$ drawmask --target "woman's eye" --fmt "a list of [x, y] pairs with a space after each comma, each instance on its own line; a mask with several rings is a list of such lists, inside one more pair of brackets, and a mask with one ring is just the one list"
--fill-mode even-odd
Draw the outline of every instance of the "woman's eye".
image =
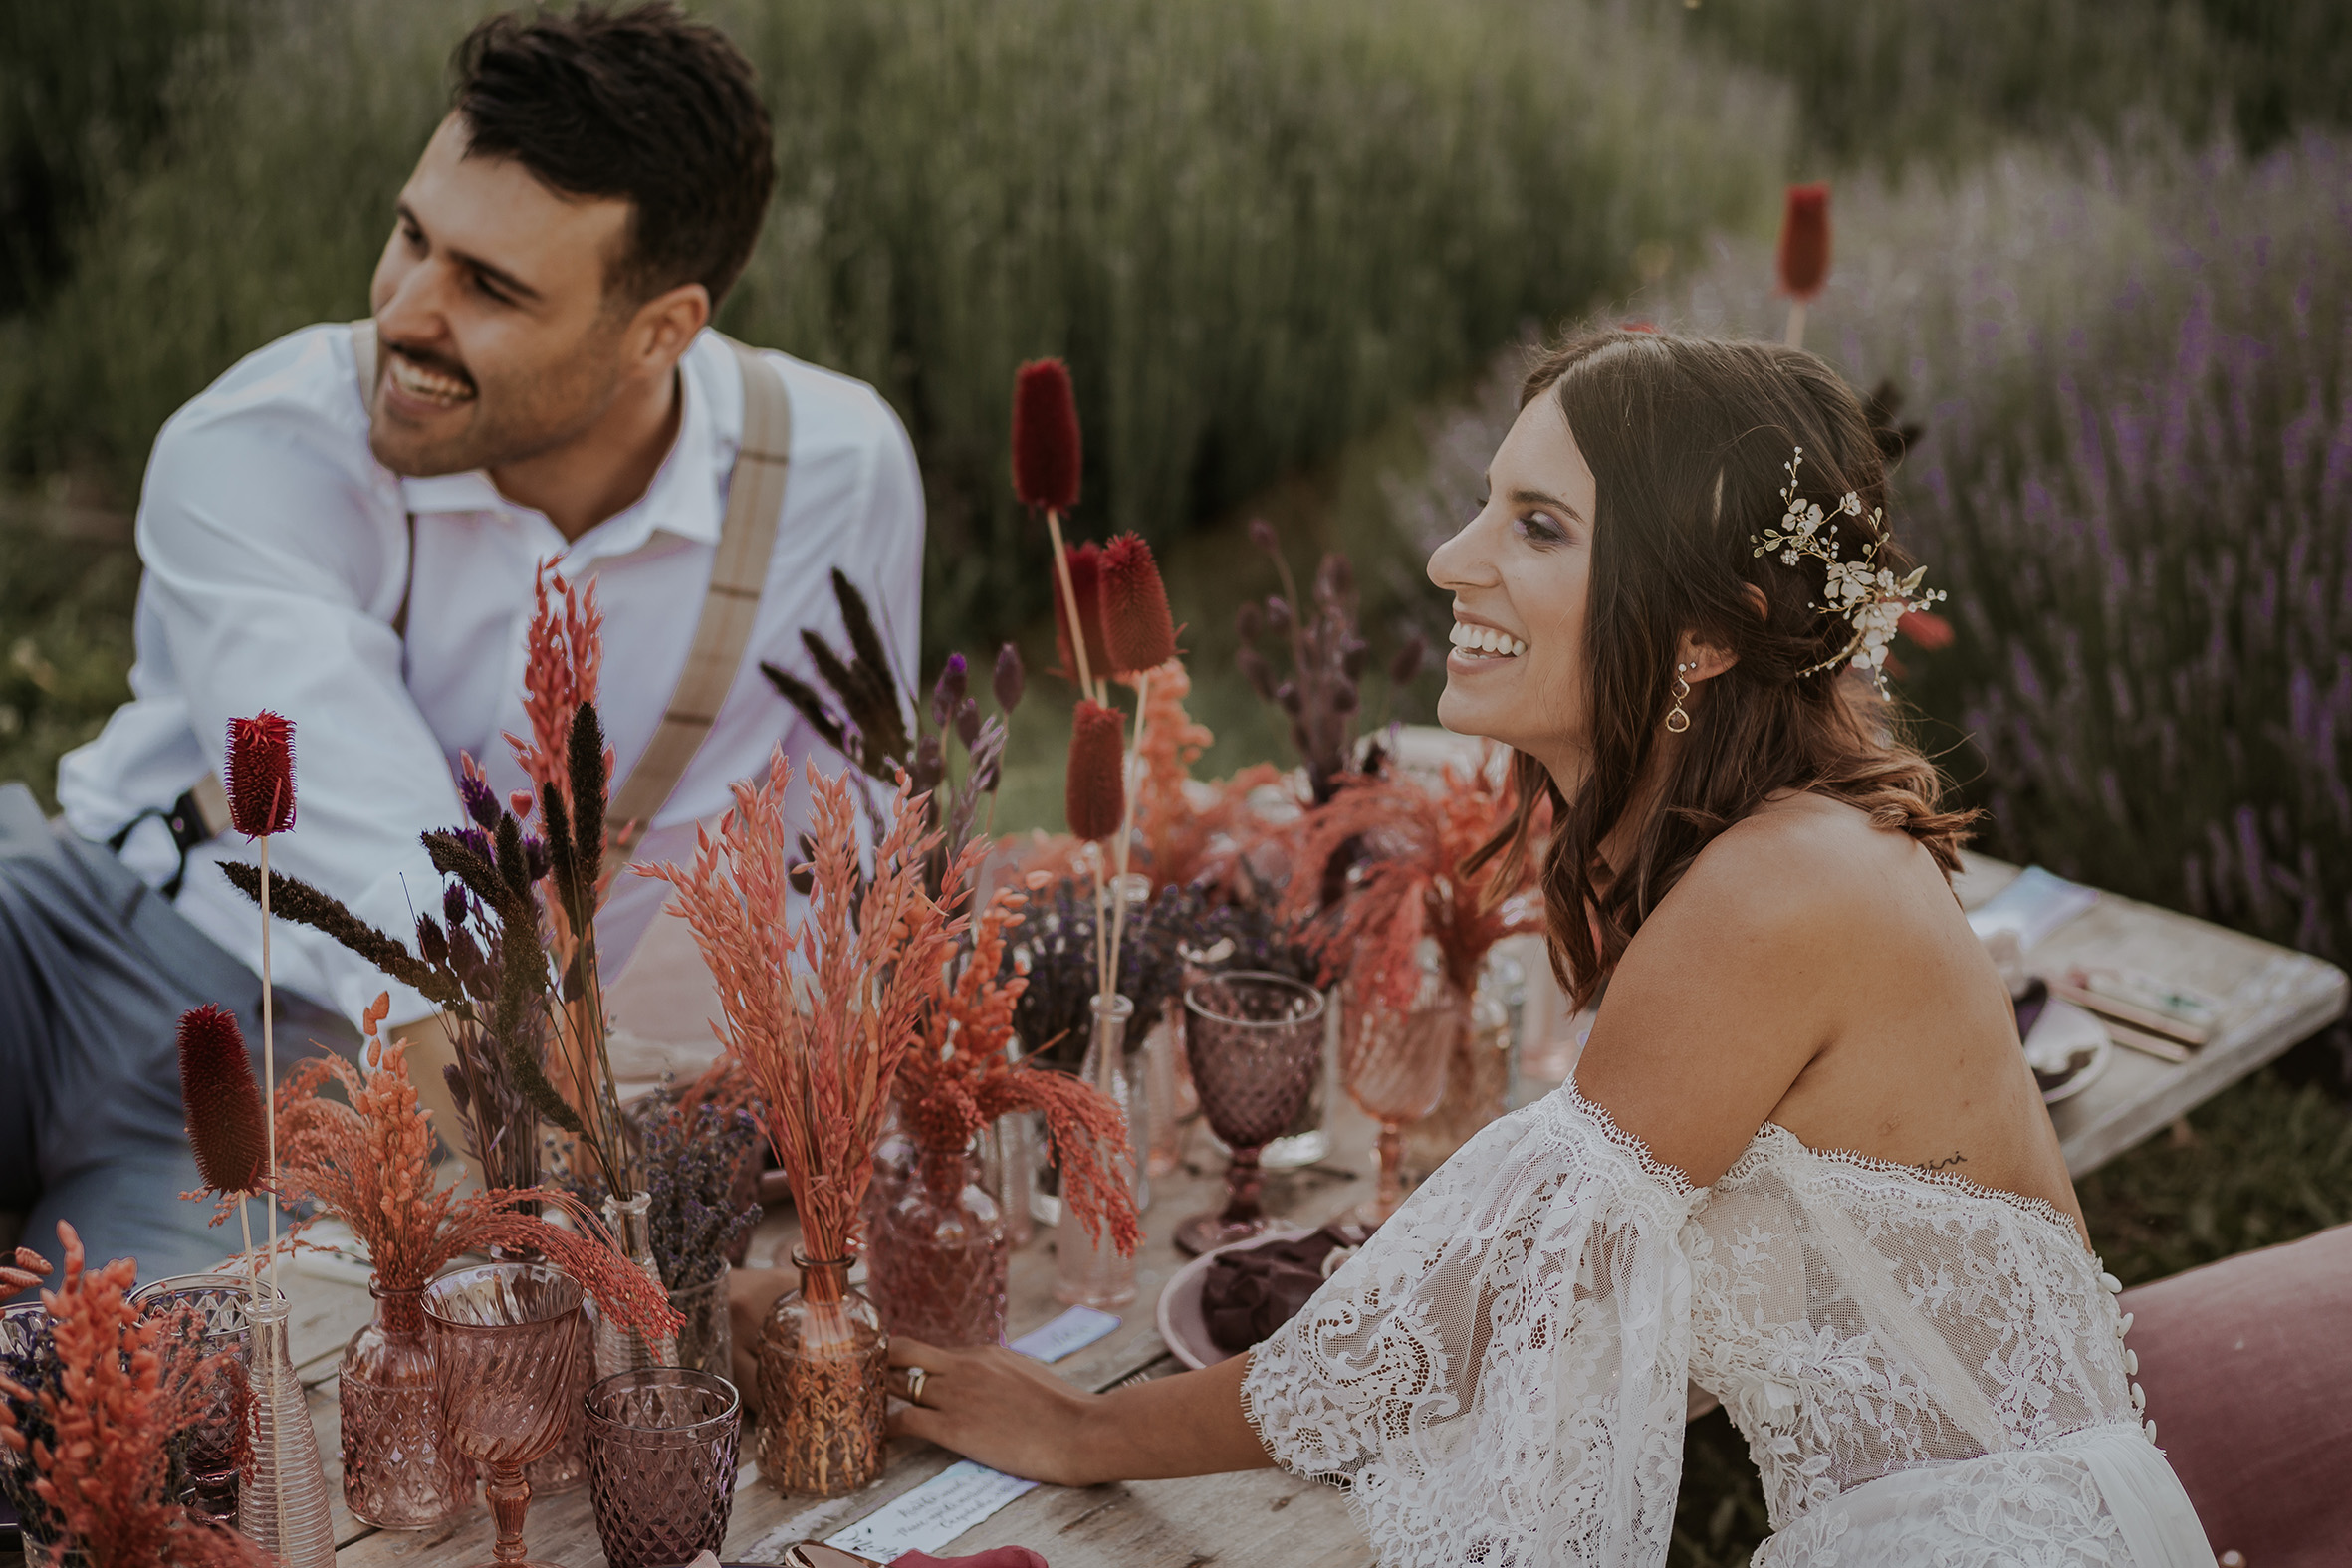
[[1556, 544], [1566, 539], [1566, 532], [1548, 513], [1533, 512], [1521, 516], [1517, 521], [1517, 529], [1533, 544]]

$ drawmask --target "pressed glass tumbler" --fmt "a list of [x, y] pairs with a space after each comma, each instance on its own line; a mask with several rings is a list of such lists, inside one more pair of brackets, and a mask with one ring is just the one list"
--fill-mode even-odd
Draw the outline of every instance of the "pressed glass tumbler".
[[723, 1377], [686, 1368], [647, 1368], [600, 1379], [586, 1396], [589, 1489], [597, 1531], [610, 1568], [667, 1568], [721, 1547], [729, 1523], [739, 1456], [741, 1405], [736, 1387]]
[[452, 1270], [428, 1286], [423, 1308], [434, 1329], [443, 1406], [458, 1451], [489, 1468], [485, 1492], [498, 1530], [494, 1561], [481, 1568], [553, 1568], [524, 1561], [523, 1527], [531, 1495], [523, 1466], [548, 1452], [562, 1435], [572, 1386], [570, 1373], [586, 1330], [580, 1287], [570, 1277], [543, 1263], [494, 1263]]
[[251, 1351], [247, 1285], [240, 1277], [204, 1274], [165, 1277], [136, 1289], [129, 1298], [144, 1319], [189, 1313], [206, 1357], [221, 1356], [200, 1390], [197, 1420], [173, 1437], [173, 1447], [188, 1484], [182, 1500], [195, 1510], [227, 1525], [235, 1522], [246, 1404], [252, 1398], [248, 1379]]

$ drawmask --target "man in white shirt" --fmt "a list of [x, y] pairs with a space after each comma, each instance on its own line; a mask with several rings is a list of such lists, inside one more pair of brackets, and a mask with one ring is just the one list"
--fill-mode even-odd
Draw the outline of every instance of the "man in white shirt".
[[[749, 257], [773, 183], [772, 132], [748, 65], [719, 32], [659, 3], [622, 13], [519, 14], [482, 24], [457, 52], [454, 104], [406, 183], [370, 291], [374, 332], [315, 326], [256, 351], [178, 412], [157, 437], [139, 508], [140, 590], [131, 701], [59, 769], [65, 832], [29, 838], [21, 785], [0, 798], [0, 1074], [20, 1108], [0, 1115], [0, 1208], [28, 1212], [27, 1240], [44, 1245], [60, 1217], [75, 1221], [98, 1258], [135, 1252], [147, 1277], [212, 1262], [225, 1248], [193, 1203], [171, 1038], [177, 1010], [203, 1001], [236, 1008], [258, 1054], [260, 922], [214, 864], [253, 853], [235, 833], [209, 838], [193, 819], [231, 718], [271, 709], [295, 722], [299, 818], [272, 843], [272, 869], [316, 883], [379, 929], [405, 936], [441, 892], [417, 835], [463, 820], [454, 774], [471, 754], [503, 794], [527, 784], [502, 736], [524, 734], [525, 633], [541, 561], [595, 587], [604, 622], [599, 711], [625, 781], [669, 709], [709, 591], [756, 368], [781, 376], [791, 407], [788, 479], [750, 632], [723, 700], [635, 852], [640, 863], [681, 857], [778, 741], [804, 759], [817, 739], [757, 670], [761, 660], [806, 669], [803, 628], [842, 640], [828, 575], [836, 567], [865, 592], [903, 673], [915, 662], [924, 518], [917, 468], [899, 420], [868, 386], [770, 351], [746, 367], [706, 323]], [[435, 1042], [429, 1007], [315, 931], [277, 924], [272, 971], [298, 1039], [391, 992], [395, 1032]], [[660, 910], [662, 885], [621, 875], [598, 930], [608, 976]], [[427, 1049], [419, 1086], [447, 1104]]]

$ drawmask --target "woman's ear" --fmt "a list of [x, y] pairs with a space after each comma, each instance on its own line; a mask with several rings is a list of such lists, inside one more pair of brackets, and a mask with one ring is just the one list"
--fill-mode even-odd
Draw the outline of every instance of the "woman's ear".
[[1677, 661], [1682, 677], [1694, 686], [1723, 674], [1738, 663], [1738, 655], [1730, 649], [1686, 632], [1678, 641]]

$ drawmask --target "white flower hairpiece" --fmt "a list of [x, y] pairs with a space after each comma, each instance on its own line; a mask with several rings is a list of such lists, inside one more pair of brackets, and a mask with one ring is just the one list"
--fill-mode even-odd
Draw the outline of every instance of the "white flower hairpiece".
[[1852, 633], [1845, 646], [1831, 657], [1798, 672], [1798, 678], [1833, 669], [1849, 660], [1868, 674], [1882, 696], [1886, 694], [1884, 670], [1890, 642], [1903, 615], [1949, 597], [1943, 590], [1923, 590], [1924, 564], [1898, 581], [1890, 569], [1874, 564], [1880, 543], [1888, 537], [1881, 508], [1869, 514], [1876, 538], [1863, 544], [1859, 560], [1843, 560], [1835, 516], [1862, 517], [1859, 494], [1847, 492], [1833, 513], [1798, 498], [1796, 477], [1803, 458], [1800, 445], [1785, 468], [1789, 481], [1780, 493], [1785, 511], [1778, 527], [1751, 537], [1755, 557], [1777, 551], [1782, 563], [1793, 566], [1805, 556], [1821, 561], [1826, 569], [1825, 602], [1810, 606], [1822, 614], [1847, 620]]

